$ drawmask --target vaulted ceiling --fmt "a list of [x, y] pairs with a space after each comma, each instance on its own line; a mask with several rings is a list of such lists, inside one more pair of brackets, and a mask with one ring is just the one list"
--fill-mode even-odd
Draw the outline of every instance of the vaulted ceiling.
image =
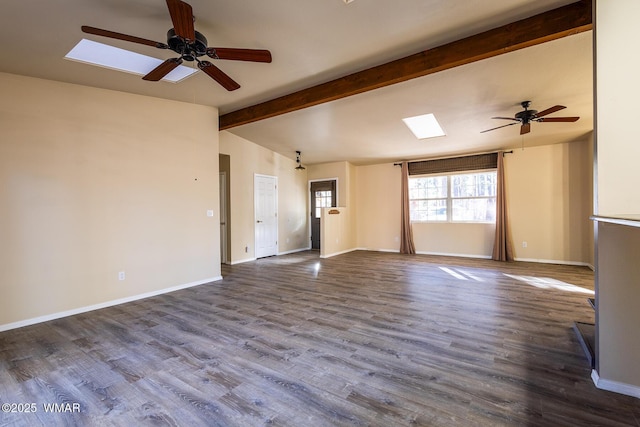
[[[238, 110], [258, 114], [260, 110], [245, 108], [490, 30], [573, 3], [569, 0], [508, 1], [487, 0], [479, 7], [478, 1], [420, 0], [356, 0], [346, 5], [343, 0], [311, 0], [298, 3], [286, 0], [248, 0], [231, 2], [220, 0], [188, 0], [196, 17], [195, 27], [215, 46], [269, 49], [273, 56], [272, 64], [220, 61], [214, 63], [243, 87], [233, 92], [226, 91], [201, 72], [179, 83], [143, 81], [139, 76], [65, 60], [64, 56], [82, 37], [166, 60], [172, 52], [82, 33], [79, 27], [88, 25], [163, 42], [172, 23], [164, 0], [64, 0], [53, 2], [24, 0], [3, 5], [3, 24], [0, 29], [3, 44], [0, 71], [217, 107], [225, 120]], [[578, 140], [593, 129], [592, 34], [583, 28], [554, 40], [495, 56], [384, 87], [245, 124], [229, 127], [228, 131], [294, 159], [296, 150], [301, 150], [306, 164], [345, 160], [361, 164], [477, 152]], [[491, 116], [514, 116], [523, 100], [531, 100], [533, 109], [541, 110], [560, 103], [568, 108], [552, 115], [580, 116], [578, 123], [533, 123], [531, 133], [520, 136], [516, 125], [485, 133], [480, 131], [504, 124]], [[433, 112], [448, 135], [430, 140], [417, 140], [402, 123], [401, 118]]]

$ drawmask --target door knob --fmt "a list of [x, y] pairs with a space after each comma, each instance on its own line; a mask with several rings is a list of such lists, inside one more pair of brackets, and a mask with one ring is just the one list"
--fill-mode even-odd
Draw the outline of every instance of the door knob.
[[258, 223], [262, 223], [262, 221], [260, 220], [255, 221]]

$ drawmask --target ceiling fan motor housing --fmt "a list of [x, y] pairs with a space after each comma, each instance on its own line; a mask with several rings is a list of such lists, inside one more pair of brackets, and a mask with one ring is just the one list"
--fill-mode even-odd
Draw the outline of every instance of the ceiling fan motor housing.
[[528, 123], [533, 119], [534, 119], [538, 111], [536, 110], [525, 110], [515, 114], [515, 118], [519, 120], [524, 123]]
[[204, 35], [195, 30], [196, 40], [190, 43], [186, 43], [184, 39], [177, 35], [173, 27], [167, 33], [167, 44], [171, 50], [179, 54], [183, 60], [189, 61], [193, 61], [197, 58], [206, 54], [207, 46], [207, 40]]

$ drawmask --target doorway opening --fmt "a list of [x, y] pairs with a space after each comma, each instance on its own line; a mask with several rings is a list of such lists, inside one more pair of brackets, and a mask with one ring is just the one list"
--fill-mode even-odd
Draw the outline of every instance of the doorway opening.
[[220, 258], [222, 264], [231, 264], [231, 227], [230, 204], [230, 155], [219, 154], [219, 177], [220, 217]]

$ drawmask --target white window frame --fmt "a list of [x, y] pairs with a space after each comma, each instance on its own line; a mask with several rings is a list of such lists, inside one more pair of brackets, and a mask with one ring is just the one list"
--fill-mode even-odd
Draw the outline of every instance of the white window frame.
[[[473, 170], [457, 172], [426, 174], [410, 176], [409, 180], [421, 178], [434, 177], [446, 177], [447, 183], [446, 212], [447, 220], [417, 220], [411, 219], [411, 223], [464, 223], [487, 224], [495, 224], [495, 219], [492, 221], [459, 220], [453, 220], [453, 200], [474, 199], [486, 199], [491, 197], [489, 196], [463, 197], [452, 197], [452, 191], [453, 181], [451, 178], [456, 175], [467, 175], [487, 173], [493, 172], [497, 175], [497, 171], [494, 167], [490, 169]], [[439, 197], [433, 197], [435, 198], [417, 199], [409, 199], [410, 205], [412, 200], [445, 200], [445, 198]]]

